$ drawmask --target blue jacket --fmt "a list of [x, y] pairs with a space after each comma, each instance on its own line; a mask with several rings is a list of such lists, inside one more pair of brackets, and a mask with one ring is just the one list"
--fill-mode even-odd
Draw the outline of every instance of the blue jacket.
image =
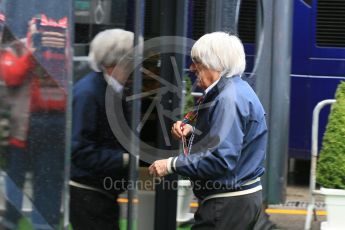
[[253, 180], [261, 176], [264, 172], [264, 162], [266, 149], [267, 135], [267, 129], [264, 110], [257, 96], [250, 86], [238, 76], [228, 78], [222, 77], [215, 87], [214, 87], [206, 94], [203, 102], [200, 107], [195, 128], [196, 133], [190, 155], [186, 156], [182, 154], [172, 160], [173, 164], [172, 169], [179, 174], [190, 178], [194, 187], [194, 193], [199, 199], [203, 199], [207, 196], [224, 192], [241, 190], [246, 182]]
[[[73, 89], [73, 107], [72, 130], [72, 150], [71, 179], [77, 182], [103, 189], [104, 187], [104, 178], [110, 177], [114, 180], [124, 178], [127, 170], [123, 166], [123, 153], [126, 152], [116, 139], [112, 132], [107, 119], [105, 105], [105, 96], [107, 84], [102, 73], [92, 72], [77, 82]], [[111, 183], [110, 179], [105, 182]], [[105, 186], [109, 188], [110, 184]]]

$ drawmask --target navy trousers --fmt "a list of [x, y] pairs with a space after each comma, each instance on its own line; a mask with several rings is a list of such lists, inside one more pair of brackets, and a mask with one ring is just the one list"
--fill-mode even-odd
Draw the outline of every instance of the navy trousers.
[[262, 206], [262, 195], [260, 191], [254, 193], [246, 195], [230, 197], [209, 199], [200, 205], [194, 217], [196, 223], [192, 226], [192, 230], [256, 230], [256, 226], [259, 222], [264, 213]]

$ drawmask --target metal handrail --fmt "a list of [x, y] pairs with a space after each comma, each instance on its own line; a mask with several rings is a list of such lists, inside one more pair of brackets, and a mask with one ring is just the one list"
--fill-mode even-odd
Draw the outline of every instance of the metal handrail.
[[311, 154], [311, 162], [310, 177], [309, 194], [310, 200], [308, 204], [306, 220], [305, 225], [305, 230], [310, 230], [311, 228], [312, 214], [316, 215], [315, 204], [315, 195], [320, 194], [319, 190], [315, 190], [316, 186], [316, 170], [318, 151], [318, 138], [319, 120], [319, 116], [320, 112], [326, 105], [330, 105], [336, 102], [336, 100], [334, 99], [328, 99], [320, 102], [316, 105], [313, 111], [312, 123]]

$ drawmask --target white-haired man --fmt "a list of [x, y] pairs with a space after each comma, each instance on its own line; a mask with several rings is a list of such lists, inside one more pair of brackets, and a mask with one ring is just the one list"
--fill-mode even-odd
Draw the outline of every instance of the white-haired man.
[[134, 33], [120, 29], [112, 29], [100, 32], [91, 42], [89, 55], [91, 68], [95, 70], [83, 78], [76, 83], [73, 90], [72, 147], [72, 156], [70, 190], [70, 218], [74, 230], [94, 229], [111, 230], [119, 229], [119, 207], [117, 204], [117, 198], [120, 191], [111, 186], [106, 184], [125, 178], [127, 173], [128, 155], [114, 136], [109, 125], [106, 113], [105, 102], [106, 89], [108, 84], [111, 86], [115, 96], [122, 91], [125, 80], [127, 75], [126, 70], [126, 65], [120, 66], [119, 61], [123, 59], [126, 54], [131, 51], [133, 45]]
[[[235, 230], [254, 229], [259, 217], [263, 213], [260, 177], [264, 172], [263, 162], [265, 157], [267, 136], [267, 130], [264, 110], [257, 96], [248, 84], [240, 78], [245, 69], [245, 55], [243, 45], [237, 37], [223, 32], [214, 32], [203, 36], [195, 43], [191, 51], [192, 63], [189, 69], [196, 74], [199, 86], [206, 91], [199, 108], [194, 113], [196, 117], [195, 127], [183, 123], [188, 123], [188, 119], [176, 122], [172, 127], [171, 133], [175, 138], [190, 137], [189, 151], [176, 157], [155, 161], [149, 168], [151, 174], [161, 177], [173, 172], [190, 178], [193, 186], [194, 193], [201, 203], [195, 215], [195, 223], [192, 228], [193, 230], [206, 229], [214, 229], [218, 230], [229, 229]], [[200, 135], [193, 134], [195, 129], [201, 131]]]

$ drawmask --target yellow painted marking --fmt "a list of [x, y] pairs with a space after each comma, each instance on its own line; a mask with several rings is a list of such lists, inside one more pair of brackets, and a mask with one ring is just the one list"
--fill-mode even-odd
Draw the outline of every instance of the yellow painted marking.
[[[284, 209], [266, 209], [266, 213], [271, 214], [281, 214], [298, 215], [305, 215], [307, 214], [307, 210], [300, 210]], [[327, 213], [326, 211], [316, 211], [316, 215], [320, 216], [324, 216], [328, 214]]]
[[197, 208], [198, 207], [198, 203], [196, 202], [191, 202], [190, 205], [191, 208]]
[[[266, 213], [271, 214], [278, 214], [297, 215], [305, 215], [307, 214], [307, 210], [302, 210], [284, 209], [266, 209]], [[316, 215], [321, 216], [326, 216], [327, 214], [327, 212], [326, 211], [322, 211], [318, 210], [320, 211], [316, 211]], [[126, 198], [118, 198], [117, 201], [119, 203], [128, 203], [128, 199]], [[198, 207], [198, 203], [196, 202], [191, 202], [190, 205], [191, 208], [196, 208]], [[134, 199], [134, 203], [137, 204], [139, 203], [138, 199]]]
[[[118, 198], [117, 201], [119, 203], [128, 203], [128, 199], [126, 198]], [[133, 203], [138, 204], [139, 203], [138, 199], [134, 199], [133, 202]]]

